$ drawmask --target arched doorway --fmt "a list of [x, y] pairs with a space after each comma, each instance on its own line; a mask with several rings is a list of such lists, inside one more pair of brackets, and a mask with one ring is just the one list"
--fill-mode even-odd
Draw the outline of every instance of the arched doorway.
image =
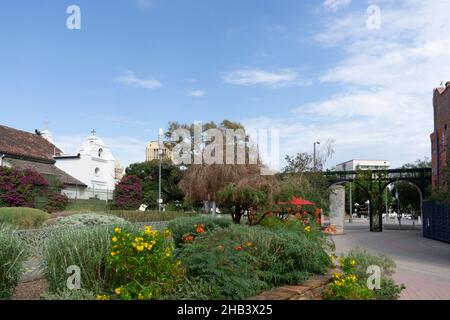
[[[417, 217], [419, 224], [423, 221], [423, 202], [424, 196], [423, 192], [419, 186], [412, 181], [400, 179], [393, 180], [387, 181], [383, 188], [383, 192], [391, 186], [397, 189], [395, 199], [397, 202], [392, 205], [392, 207], [397, 208], [396, 214], [401, 216], [404, 213], [411, 214], [412, 218], [412, 225], [415, 226], [415, 218]], [[405, 190], [398, 192], [399, 184], [401, 187], [401, 184], [413, 187], [409, 190], [416, 190], [418, 198], [417, 206], [418, 214], [415, 212], [408, 212], [412, 209], [415, 211], [414, 205], [411, 205], [411, 194], [409, 194], [409, 202], [407, 207], [400, 199]], [[386, 216], [386, 221], [389, 221], [388, 216]], [[400, 224], [402, 219], [400, 219], [398, 223]], [[403, 206], [400, 205], [402, 202]], [[388, 212], [385, 213], [388, 214]]]

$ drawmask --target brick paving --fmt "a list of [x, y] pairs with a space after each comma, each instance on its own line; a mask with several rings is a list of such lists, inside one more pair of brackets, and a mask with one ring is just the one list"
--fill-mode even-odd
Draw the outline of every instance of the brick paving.
[[450, 244], [443, 243], [433, 240], [422, 238], [421, 231], [407, 230], [386, 230], [381, 233], [369, 233], [368, 226], [360, 224], [346, 224], [346, 234], [332, 237], [336, 244], [337, 253], [346, 252], [352, 248], [359, 247], [375, 253], [383, 253], [393, 258], [397, 265], [396, 273], [393, 278], [399, 283], [404, 283], [407, 289], [403, 291], [401, 299], [406, 300], [450, 300]]

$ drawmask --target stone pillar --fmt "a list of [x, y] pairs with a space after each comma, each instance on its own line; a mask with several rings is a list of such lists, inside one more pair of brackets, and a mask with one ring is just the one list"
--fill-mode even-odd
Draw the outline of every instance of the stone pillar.
[[336, 228], [336, 234], [344, 234], [345, 205], [345, 187], [341, 185], [335, 185], [330, 187], [331, 190], [329, 199], [330, 201], [330, 224]]

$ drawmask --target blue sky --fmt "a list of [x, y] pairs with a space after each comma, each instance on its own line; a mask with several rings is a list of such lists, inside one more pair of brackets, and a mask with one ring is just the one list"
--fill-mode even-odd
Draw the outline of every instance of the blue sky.
[[[228, 119], [240, 121], [250, 128], [276, 128], [280, 130], [282, 155], [311, 151], [313, 141], [334, 139], [335, 155], [328, 166], [353, 158], [389, 159], [396, 165], [430, 155], [429, 134], [432, 130], [432, 89], [450, 78], [450, 41], [439, 36], [444, 32], [450, 5], [442, 1], [397, 0], [365, 1], [337, 0], [310, 1], [288, 0], [275, 1], [247, 0], [70, 0], [50, 0], [32, 1], [3, 1], [0, 7], [0, 39], [3, 45], [0, 54], [0, 123], [28, 131], [43, 127], [46, 120], [58, 145], [72, 153], [93, 128], [108, 142], [117, 158], [124, 164], [144, 160], [146, 141], [155, 139], [159, 127], [165, 127], [169, 121], [191, 122]], [[66, 29], [67, 7], [76, 3], [81, 9], [81, 30]], [[374, 3], [381, 9], [381, 28], [377, 30], [366, 28], [367, 8]]]

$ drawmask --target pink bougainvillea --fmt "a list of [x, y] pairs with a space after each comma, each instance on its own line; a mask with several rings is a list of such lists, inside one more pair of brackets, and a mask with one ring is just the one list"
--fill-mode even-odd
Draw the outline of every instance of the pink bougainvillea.
[[48, 186], [48, 182], [38, 173], [30, 169], [21, 170], [13, 169], [15, 168], [0, 167], [0, 206], [23, 207], [34, 207], [35, 202], [35, 198], [38, 194], [42, 194]]
[[114, 209], [130, 210], [134, 210], [138, 209], [141, 203], [142, 199], [143, 190], [142, 186], [142, 182], [140, 178], [136, 176], [131, 175], [129, 176], [125, 176], [116, 186], [114, 193]]

